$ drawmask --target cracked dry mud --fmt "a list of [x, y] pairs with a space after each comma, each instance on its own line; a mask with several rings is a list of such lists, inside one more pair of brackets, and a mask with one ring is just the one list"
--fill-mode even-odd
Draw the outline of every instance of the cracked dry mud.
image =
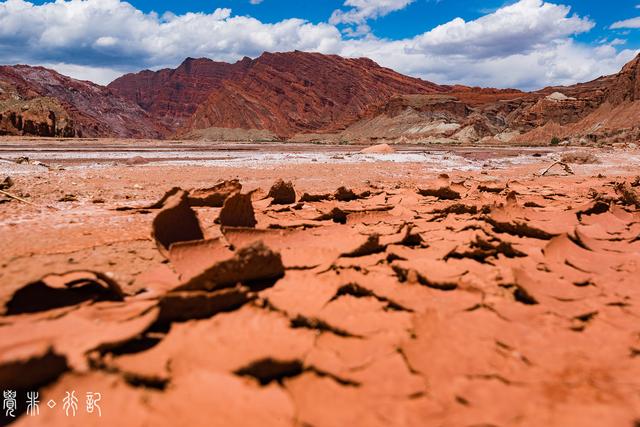
[[[637, 203], [640, 187], [633, 175], [537, 177], [540, 166], [487, 173], [430, 174], [416, 166], [386, 165], [346, 166], [311, 171], [322, 183], [308, 181], [306, 167], [245, 172], [238, 182], [231, 170], [184, 167], [169, 169], [116, 168], [16, 178], [16, 186], [41, 207], [56, 200], [56, 192], [74, 193], [79, 201], [47, 208], [10, 202], [1, 205], [3, 248], [0, 278], [0, 385], [2, 389], [40, 390], [42, 402], [62, 398], [66, 390], [101, 392], [102, 418], [81, 411], [72, 419], [61, 411], [43, 411], [39, 418], [21, 416], [14, 425], [247, 426], [637, 426], [640, 422], [640, 211]], [[164, 189], [154, 184], [160, 175], [169, 180]]]

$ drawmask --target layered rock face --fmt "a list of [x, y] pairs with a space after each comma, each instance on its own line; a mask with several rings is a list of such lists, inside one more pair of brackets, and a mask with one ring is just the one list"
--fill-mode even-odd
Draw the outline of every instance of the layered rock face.
[[116, 95], [107, 88], [85, 81], [74, 80], [47, 68], [18, 65], [0, 67], [0, 134], [27, 135], [50, 137], [111, 137], [134, 138], [160, 138], [168, 134], [168, 130], [137, 105]]
[[407, 77], [380, 66], [367, 58], [347, 59], [336, 56], [313, 53], [294, 52], [286, 53], [264, 54], [252, 62], [240, 78], [223, 82], [220, 89], [213, 92], [206, 102], [201, 105], [180, 133], [187, 133], [193, 129], [216, 128], [244, 128], [269, 130], [282, 137], [289, 137], [297, 133], [314, 132], [331, 132], [341, 130], [356, 120], [371, 106], [387, 100], [395, 95], [446, 92], [447, 88], [418, 79]]
[[205, 58], [196, 59], [187, 58], [177, 69], [165, 69], [155, 72], [147, 70], [138, 73], [125, 75], [113, 81], [108, 87], [121, 96], [137, 104], [156, 118], [169, 128], [173, 130], [184, 125], [202, 103], [215, 91], [220, 89], [224, 80], [238, 77], [251, 63], [250, 59], [246, 58], [234, 64], [213, 61]]

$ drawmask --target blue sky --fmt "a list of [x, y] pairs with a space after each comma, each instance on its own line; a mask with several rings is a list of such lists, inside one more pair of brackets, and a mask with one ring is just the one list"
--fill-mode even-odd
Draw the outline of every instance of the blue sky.
[[186, 56], [204, 56], [219, 60], [234, 61], [245, 55], [254, 57], [265, 51], [307, 50], [351, 56], [366, 56], [401, 72], [438, 82], [532, 89], [551, 84], [568, 84], [615, 72], [640, 50], [640, 0], [617, 0], [610, 2], [599, 0], [463, 0], [184, 0], [178, 1], [142, 0], [60, 0], [56, 2], [39, 0], [0, 0], [0, 62], [38, 64], [53, 67], [66, 74], [105, 83], [123, 73], [146, 68], [176, 67]]

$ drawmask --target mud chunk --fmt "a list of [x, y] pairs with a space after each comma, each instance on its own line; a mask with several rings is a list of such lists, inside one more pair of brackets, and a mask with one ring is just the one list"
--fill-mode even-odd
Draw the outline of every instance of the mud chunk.
[[345, 202], [355, 200], [359, 198], [358, 195], [356, 195], [354, 191], [343, 186], [341, 186], [336, 190], [334, 194], [334, 198], [339, 201], [343, 201]]
[[261, 242], [256, 242], [238, 250], [231, 258], [213, 263], [209, 266], [186, 280], [183, 285], [179, 286], [176, 290], [213, 290], [233, 286], [239, 283], [251, 284], [252, 282], [267, 281], [277, 279], [284, 275], [284, 268], [280, 254], [271, 250]]
[[189, 205], [188, 196], [186, 192], [180, 190], [168, 197], [163, 204], [164, 206], [154, 219], [152, 226], [152, 236], [155, 240], [158, 248], [165, 256], [171, 245], [177, 242], [196, 240], [200, 240], [204, 237], [196, 214]]
[[222, 226], [237, 227], [254, 227], [257, 223], [255, 216], [251, 198], [251, 194], [246, 194], [236, 193], [226, 199], [218, 217], [218, 221]]
[[626, 182], [622, 183], [616, 183], [615, 188], [616, 192], [619, 196], [619, 200], [622, 204], [627, 205], [634, 205], [640, 209], [640, 193], [637, 192], [633, 186]]
[[293, 185], [290, 181], [286, 182], [279, 178], [273, 185], [268, 193], [268, 197], [273, 198], [273, 204], [291, 204], [295, 203], [296, 198], [296, 194]]
[[73, 194], [66, 194], [57, 201], [62, 202], [71, 202], [78, 201], [77, 196]]
[[196, 207], [222, 207], [226, 199], [233, 194], [239, 193], [242, 189], [242, 185], [237, 179], [220, 182], [209, 188], [205, 188], [193, 189], [189, 191], [189, 205]]

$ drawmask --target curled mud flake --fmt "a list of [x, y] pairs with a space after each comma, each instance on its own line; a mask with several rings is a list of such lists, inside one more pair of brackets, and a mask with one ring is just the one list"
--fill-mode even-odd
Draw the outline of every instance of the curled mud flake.
[[343, 224], [347, 224], [348, 213], [338, 207], [334, 207], [327, 212], [325, 212], [318, 216], [312, 219], [316, 221], [326, 221], [330, 220], [336, 223]]
[[454, 265], [443, 261], [439, 261], [426, 258], [419, 258], [406, 261], [393, 261], [392, 268], [401, 282], [415, 282], [436, 289], [449, 291], [456, 289], [460, 278], [468, 272], [463, 266]]
[[236, 193], [226, 199], [217, 220], [221, 226], [236, 227], [254, 227], [257, 223], [254, 212], [251, 194], [246, 194]]
[[455, 203], [443, 208], [433, 210], [428, 213], [434, 215], [434, 220], [445, 218], [449, 215], [453, 214], [458, 215], [466, 215], [464, 214], [474, 215], [478, 213], [477, 207], [472, 205], [467, 205], [460, 203]]
[[199, 272], [190, 277], [180, 286], [175, 290], [213, 290], [233, 286], [239, 283], [243, 283], [252, 285], [269, 284], [284, 275], [284, 268], [280, 254], [271, 250], [261, 242], [256, 242], [248, 246], [241, 248], [228, 259], [211, 263]]
[[526, 257], [527, 254], [514, 248], [512, 244], [494, 237], [490, 237], [486, 239], [476, 235], [476, 239], [470, 242], [468, 248], [457, 248], [455, 249], [445, 256], [445, 260], [452, 258], [460, 259], [465, 258], [473, 259], [480, 262], [484, 262], [489, 258], [497, 258], [500, 254], [508, 258]]
[[372, 297], [377, 299], [377, 300], [387, 304], [386, 308], [391, 310], [406, 311], [410, 312], [414, 310], [412, 310], [403, 306], [400, 304], [383, 296], [377, 294], [371, 290], [367, 288], [363, 287], [356, 283], [348, 283], [348, 284], [341, 286], [337, 291], [332, 300], [336, 299], [344, 295], [350, 295], [356, 297]]
[[307, 203], [308, 202], [316, 202], [325, 201], [331, 199], [332, 195], [328, 193], [312, 194], [306, 192], [300, 197], [299, 201]]
[[495, 183], [496, 184], [481, 184], [477, 186], [478, 191], [482, 192], [493, 193], [497, 194], [502, 192], [508, 188], [506, 185], [503, 185]]
[[87, 301], [123, 301], [124, 294], [118, 283], [105, 274], [91, 271], [74, 271], [59, 275], [48, 275], [37, 281], [28, 284], [17, 290], [5, 304], [5, 315], [32, 313], [80, 304]]
[[609, 203], [599, 200], [595, 200], [579, 208], [576, 212], [576, 215], [580, 221], [583, 215], [589, 216], [590, 215], [597, 215], [602, 214], [609, 211], [610, 207]]
[[188, 198], [188, 192], [180, 191], [167, 199], [153, 221], [152, 228], [152, 236], [155, 240], [159, 250], [163, 255], [167, 255], [171, 245], [178, 242], [200, 240], [204, 237], [197, 215], [189, 205]]
[[461, 198], [461, 194], [457, 191], [453, 189], [449, 186], [442, 186], [440, 187], [433, 187], [429, 188], [423, 187], [418, 189], [417, 192], [422, 196], [435, 197], [442, 200], [456, 200]]
[[0, 387], [4, 390], [28, 390], [35, 389], [52, 381], [59, 377], [62, 373], [68, 369], [66, 359], [63, 355], [57, 354], [51, 346], [45, 342], [30, 342], [16, 345], [9, 348], [0, 348]]
[[208, 318], [218, 313], [222, 312], [235, 310], [253, 298], [249, 288], [239, 285], [232, 288], [224, 289], [210, 292], [208, 291], [189, 291], [169, 292], [161, 298], [159, 302], [160, 312], [158, 321], [161, 323], [168, 323], [176, 321], [187, 321], [193, 319], [199, 319]]
[[482, 218], [488, 223], [493, 226], [494, 232], [505, 233], [520, 237], [528, 237], [543, 240], [548, 240], [570, 229], [577, 224], [577, 218], [572, 214], [567, 215], [550, 212], [537, 212], [513, 205], [505, 207], [500, 207], [493, 209]]
[[359, 257], [368, 255], [384, 251], [385, 247], [380, 244], [380, 236], [376, 234], [372, 234], [367, 236], [365, 241], [353, 249], [341, 254], [341, 256], [346, 257]]
[[299, 360], [277, 360], [270, 358], [263, 359], [250, 362], [250, 364], [239, 369], [234, 372], [236, 375], [253, 377], [262, 385], [266, 385], [274, 381], [280, 382], [286, 378], [294, 377], [301, 374], [304, 369], [303, 363]]
[[238, 193], [242, 190], [242, 185], [237, 179], [220, 182], [211, 187], [205, 188], [200, 188], [189, 190], [189, 195], [188, 199], [191, 206], [198, 207], [222, 207], [226, 199], [232, 195]]
[[520, 285], [514, 284], [510, 285], [503, 285], [504, 288], [511, 292], [515, 301], [527, 305], [537, 305], [538, 303], [534, 296], [531, 295], [527, 289]]
[[[154, 203], [140, 208], [141, 209], [161, 209], [170, 198], [175, 195], [183, 191], [180, 187], [173, 187], [167, 191], [158, 201]], [[132, 208], [119, 208], [116, 210], [128, 210]]]
[[171, 265], [182, 280], [187, 280], [199, 274], [204, 270], [213, 264], [227, 259], [233, 256], [233, 252], [227, 248], [224, 241], [218, 237], [211, 239], [174, 243], [171, 247], [168, 254], [168, 258], [171, 263]]
[[69, 367], [75, 370], [87, 370], [89, 362], [88, 354], [93, 351], [103, 351], [121, 346], [125, 343], [135, 339], [150, 327], [157, 320], [158, 312], [155, 301], [140, 301], [136, 302], [101, 302], [90, 305], [84, 305], [55, 317], [39, 320], [28, 315], [21, 316], [11, 323], [0, 327], [0, 341], [10, 348], [16, 348], [33, 343], [43, 343], [52, 348], [55, 354], [65, 358]]
[[291, 320], [291, 328], [297, 328], [310, 329], [322, 332], [329, 332], [338, 336], [345, 337], [349, 337], [356, 338], [361, 336], [355, 335], [345, 330], [335, 326], [331, 325], [325, 321], [320, 319], [299, 315], [292, 319]]
[[272, 198], [272, 204], [281, 205], [286, 205], [295, 203], [296, 199], [296, 195], [295, 190], [293, 185], [291, 181], [286, 182], [279, 178], [273, 185], [268, 193], [267, 197]]

